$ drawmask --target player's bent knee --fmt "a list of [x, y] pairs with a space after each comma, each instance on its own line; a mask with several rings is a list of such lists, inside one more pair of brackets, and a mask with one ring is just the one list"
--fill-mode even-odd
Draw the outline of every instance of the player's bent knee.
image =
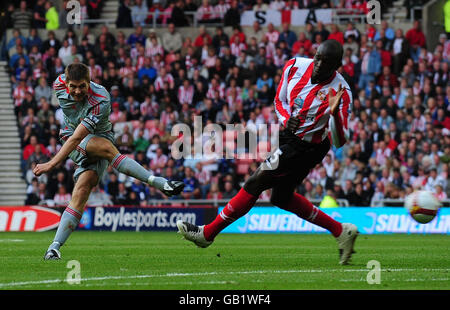
[[95, 157], [102, 158], [106, 159], [110, 161], [115, 157], [118, 152], [118, 151], [114, 145], [108, 140], [104, 138], [98, 137], [94, 137], [89, 141], [87, 150], [89, 154]]

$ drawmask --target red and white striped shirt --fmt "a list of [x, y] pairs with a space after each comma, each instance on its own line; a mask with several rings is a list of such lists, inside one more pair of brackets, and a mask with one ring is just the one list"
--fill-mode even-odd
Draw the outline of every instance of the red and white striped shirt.
[[198, 21], [199, 20], [210, 20], [216, 18], [216, 13], [213, 6], [208, 4], [206, 6], [202, 6], [197, 9], [197, 13], [196, 13]]
[[225, 96], [225, 88], [224, 83], [222, 83], [218, 85], [213, 86], [211, 82], [207, 91], [206, 97], [214, 100], [216, 91], [220, 92], [219, 93], [219, 97], [223, 99]]
[[179, 87], [178, 92], [178, 99], [181, 105], [182, 104], [186, 103], [190, 105], [192, 104], [192, 103], [194, 92], [194, 87], [191, 85], [186, 88], [183, 85]]
[[158, 76], [154, 83], [155, 87], [155, 90], [158, 91], [162, 89], [165, 82], [169, 83], [169, 88], [171, 88], [171, 90], [174, 86], [174, 80], [173, 76], [169, 73], [168, 73], [164, 76]]
[[[289, 60], [284, 67], [283, 72], [274, 101], [276, 113], [280, 123], [286, 127], [289, 118], [294, 109], [294, 103], [298, 103], [301, 107], [298, 116], [300, 119], [300, 124], [296, 134], [299, 138], [307, 142], [316, 143], [321, 143], [329, 134], [332, 143], [337, 147], [341, 147], [348, 139], [349, 131], [348, 129], [349, 115], [352, 105], [352, 95], [349, 86], [343, 77], [339, 73], [335, 72], [330, 79], [318, 84], [311, 84], [311, 78], [314, 64], [313, 59], [297, 57]], [[339, 109], [338, 117], [330, 117], [330, 110], [328, 102], [328, 93], [330, 86], [334, 95], [337, 91], [340, 83], [345, 89]]]
[[230, 8], [230, 4], [226, 4], [228, 3], [220, 4], [219, 2], [214, 8], [216, 18], [218, 18], [223, 19], [225, 14]]
[[247, 49], [246, 44], [242, 43], [238, 43], [232, 42], [230, 46], [231, 54], [238, 58], [239, 57], [240, 57], [242, 51], [245, 51]]

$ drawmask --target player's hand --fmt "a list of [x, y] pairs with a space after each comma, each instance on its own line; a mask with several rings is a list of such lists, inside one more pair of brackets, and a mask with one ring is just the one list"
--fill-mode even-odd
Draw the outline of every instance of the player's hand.
[[288, 119], [288, 120], [286, 125], [287, 129], [293, 133], [295, 133], [296, 132], [298, 128], [300, 123], [300, 119], [298, 117], [292, 116]]
[[46, 173], [52, 170], [53, 168], [53, 166], [49, 163], [51, 162], [46, 162], [48, 163], [38, 164], [37, 164], [33, 170], [33, 172], [35, 176], [39, 176], [44, 173]]
[[332, 95], [332, 89], [331, 87], [329, 88], [328, 97], [329, 104], [330, 110], [331, 115], [335, 115], [338, 113], [339, 109], [339, 104], [340, 106], [342, 96], [344, 92], [344, 89], [340, 83], [339, 86], [338, 90], [335, 95]]

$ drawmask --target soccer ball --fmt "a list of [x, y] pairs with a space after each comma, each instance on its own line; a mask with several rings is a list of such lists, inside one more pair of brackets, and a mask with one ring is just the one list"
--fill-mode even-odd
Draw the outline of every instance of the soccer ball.
[[431, 191], [420, 190], [412, 193], [406, 197], [405, 202], [405, 206], [412, 218], [418, 222], [422, 224], [428, 223], [434, 219], [441, 205], [441, 204]]

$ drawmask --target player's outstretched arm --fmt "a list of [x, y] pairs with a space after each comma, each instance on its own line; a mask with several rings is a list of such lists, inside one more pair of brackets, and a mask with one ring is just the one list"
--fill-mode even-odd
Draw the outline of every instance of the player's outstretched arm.
[[332, 89], [330, 88], [328, 96], [331, 117], [329, 122], [331, 133], [332, 141], [333, 145], [339, 148], [347, 142], [349, 134], [348, 129], [343, 118], [347, 117], [349, 112], [343, 113], [348, 110], [348, 108], [350, 97], [347, 93], [346, 98], [347, 102], [342, 103], [341, 100], [346, 91], [340, 83], [338, 90], [334, 95]]
[[36, 165], [37, 166], [33, 169], [33, 173], [37, 176], [40, 176], [41, 174], [46, 173], [50, 171], [66, 158], [81, 142], [89, 133], [89, 132], [84, 125], [80, 124], [76, 129], [71, 137], [65, 142], [61, 148], [53, 158], [49, 161], [45, 163]]

